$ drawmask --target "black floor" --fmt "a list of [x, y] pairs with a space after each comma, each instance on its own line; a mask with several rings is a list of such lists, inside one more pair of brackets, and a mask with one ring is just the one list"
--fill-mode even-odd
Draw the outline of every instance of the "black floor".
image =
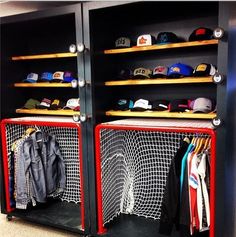
[[75, 232], [80, 233], [84, 233], [81, 229], [81, 211], [80, 204], [71, 203], [58, 201], [52, 200], [54, 201], [49, 202], [46, 204], [39, 205], [35, 207], [30, 208], [26, 210], [21, 210], [17, 209], [11, 213], [11, 215], [37, 223], [56, 227]]
[[[120, 215], [120, 216], [116, 218], [110, 223], [106, 226], [107, 230], [106, 234], [103, 236], [120, 237], [167, 237], [164, 235], [162, 235], [158, 233], [159, 227], [159, 221], [153, 219], [135, 216], [133, 215]], [[172, 233], [173, 234], [169, 237], [180, 237], [179, 233], [174, 230], [174, 227]]]

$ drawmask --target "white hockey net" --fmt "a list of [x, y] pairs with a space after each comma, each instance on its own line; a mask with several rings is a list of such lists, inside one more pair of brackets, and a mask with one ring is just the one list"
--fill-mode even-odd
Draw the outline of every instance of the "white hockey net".
[[[52, 126], [37, 126], [40, 130], [51, 134], [56, 136], [57, 141], [58, 141], [61, 153], [64, 159], [65, 166], [66, 170], [66, 189], [61, 197], [61, 200], [64, 201], [77, 203], [81, 202], [81, 198], [80, 175], [80, 164], [79, 143], [80, 139], [79, 137], [78, 128], [66, 127], [62, 125], [62, 127]], [[8, 165], [9, 170], [10, 168], [10, 153], [12, 144], [18, 139], [22, 137], [28, 127], [34, 127], [34, 125], [28, 125], [14, 124], [10, 123], [6, 125], [6, 139], [7, 143]]]
[[162, 200], [167, 177], [171, 161], [179, 147], [181, 139], [192, 136], [195, 134], [179, 132], [163, 132], [151, 130], [149, 131], [131, 129], [127, 130], [107, 128], [100, 129], [100, 141], [99, 141], [101, 161], [102, 213], [104, 225], [109, 222], [115, 217], [121, 213], [142, 216], [147, 218], [160, 219]]

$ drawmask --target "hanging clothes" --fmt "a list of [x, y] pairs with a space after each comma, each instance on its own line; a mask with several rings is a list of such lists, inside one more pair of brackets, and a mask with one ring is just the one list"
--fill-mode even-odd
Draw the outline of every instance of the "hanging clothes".
[[162, 202], [161, 213], [160, 222], [159, 233], [161, 234], [170, 235], [172, 231], [173, 225], [175, 224], [177, 229], [178, 229], [179, 221], [179, 199], [180, 195], [179, 191], [180, 189], [180, 185], [181, 161], [189, 146], [189, 143], [186, 141], [181, 141], [181, 142], [180, 146], [171, 162], [170, 168], [167, 179], [166, 185]]
[[[209, 191], [210, 167], [210, 158], [208, 143], [204, 144], [205, 138], [195, 137], [190, 144], [186, 144], [185, 148], [185, 152], [180, 152], [182, 147], [180, 147], [171, 163], [163, 198], [162, 205], [160, 223], [159, 233], [167, 235], [171, 235], [172, 229], [174, 224], [176, 225], [176, 229], [179, 230], [181, 237], [199, 237], [208, 236], [210, 223]], [[181, 158], [177, 155], [181, 153]], [[179, 167], [178, 171], [175, 167]], [[178, 192], [178, 198], [176, 195]]]
[[37, 130], [26, 138], [20, 140], [18, 152], [15, 155], [17, 159], [16, 166], [16, 208], [22, 209], [26, 209], [28, 203], [31, 202], [34, 206], [38, 202], [42, 203], [46, 202], [48, 197], [53, 197], [58, 196], [64, 192], [66, 183], [65, 166], [64, 161], [60, 151], [58, 142], [56, 141], [56, 137], [39, 130]]

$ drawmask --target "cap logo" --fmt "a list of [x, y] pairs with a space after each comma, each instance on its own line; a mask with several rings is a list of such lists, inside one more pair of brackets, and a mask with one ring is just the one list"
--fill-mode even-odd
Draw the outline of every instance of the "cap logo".
[[173, 66], [172, 71], [176, 72], [180, 72], [180, 68], [178, 67], [174, 67]]
[[196, 70], [197, 71], [205, 71], [207, 67], [206, 65], [202, 64], [198, 66]]
[[196, 35], [202, 35], [206, 34], [206, 30], [204, 29], [199, 29], [196, 31]]
[[160, 38], [161, 42], [167, 42], [168, 41], [168, 37], [167, 34], [163, 34], [163, 36], [162, 34]]
[[146, 39], [142, 36], [139, 40], [139, 44], [146, 44], [147, 39]]
[[161, 67], [157, 67], [153, 70], [156, 72], [163, 72], [165, 69], [165, 67], [163, 67], [159, 66]]

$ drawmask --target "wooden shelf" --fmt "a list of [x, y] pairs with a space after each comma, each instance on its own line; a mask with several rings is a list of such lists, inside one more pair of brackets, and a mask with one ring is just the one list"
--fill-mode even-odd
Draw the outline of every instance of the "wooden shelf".
[[195, 41], [187, 42], [175, 43], [158, 45], [144, 46], [134, 46], [129, 48], [113, 49], [104, 50], [104, 54], [114, 54], [127, 53], [143, 51], [158, 50], [166, 49], [179, 48], [188, 47], [203, 46], [212, 45], [216, 45], [218, 44], [218, 40], [213, 39], [211, 40]]
[[72, 116], [76, 114], [76, 115], [80, 115], [80, 112], [79, 111], [67, 110], [55, 110], [39, 109], [16, 109], [16, 113], [31, 114], [35, 114], [52, 115], [59, 115]]
[[114, 86], [131, 85], [144, 85], [163, 84], [179, 84], [204, 83], [211, 83], [213, 82], [212, 77], [197, 77], [199, 78], [193, 77], [184, 77], [186, 78], [174, 79], [135, 79], [123, 80], [109, 81], [105, 82], [105, 85], [108, 86]]
[[41, 82], [43, 83], [39, 82], [41, 83], [16, 83], [15, 82], [14, 87], [72, 87], [71, 84], [72, 83], [47, 83]]
[[50, 54], [44, 54], [32, 55], [18, 56], [14, 56], [10, 59], [14, 61], [21, 60], [26, 60], [43, 59], [48, 59], [59, 58], [76, 57], [77, 55], [77, 53], [54, 53]]
[[146, 111], [142, 112], [136, 111], [119, 111], [109, 110], [111, 111], [107, 111], [106, 114], [108, 116], [124, 116], [135, 117], [139, 117], [166, 118], [180, 118], [199, 119], [213, 119], [215, 116], [216, 118], [216, 113], [211, 113], [205, 114], [201, 113], [185, 112], [179, 112], [157, 111]]

